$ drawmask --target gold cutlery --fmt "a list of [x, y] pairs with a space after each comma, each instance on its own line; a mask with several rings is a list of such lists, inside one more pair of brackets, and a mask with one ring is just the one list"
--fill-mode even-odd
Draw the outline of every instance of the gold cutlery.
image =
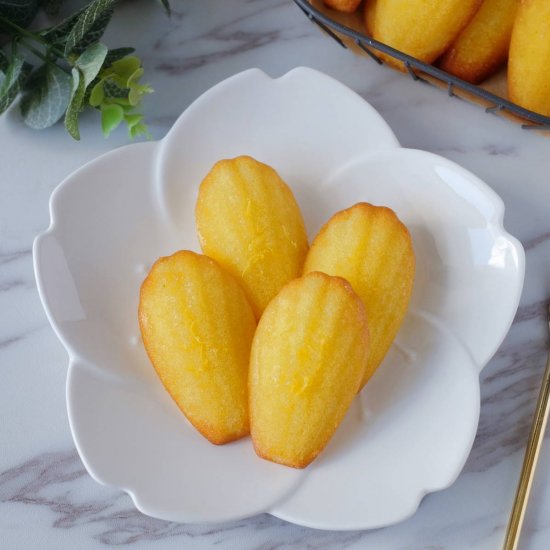
[[[506, 534], [503, 550], [516, 550], [518, 543], [524, 518], [535, 470], [543, 439], [550, 408], [550, 352], [549, 354], [542, 383], [528, 441], [519, 482]], [[548, 322], [550, 331], [550, 303], [548, 309]]]

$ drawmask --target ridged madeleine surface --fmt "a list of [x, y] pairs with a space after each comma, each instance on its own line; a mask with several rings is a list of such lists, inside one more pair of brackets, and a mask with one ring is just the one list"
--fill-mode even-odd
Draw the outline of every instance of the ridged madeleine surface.
[[510, 100], [522, 106], [546, 116], [550, 115], [550, 0], [522, 0], [519, 7], [511, 38], [508, 66], [508, 91]]
[[359, 203], [334, 215], [320, 231], [313, 242], [305, 262], [304, 273], [319, 271], [344, 278], [349, 281], [364, 303], [369, 323], [370, 339], [370, 348], [363, 380], [363, 386], [380, 365], [397, 333], [407, 310], [412, 290], [415, 270], [415, 258], [411, 238], [408, 230], [391, 209], [364, 203]]
[[[435, 61], [448, 47], [473, 16], [481, 0], [367, 0], [365, 6], [365, 22], [367, 30], [374, 38], [394, 48], [428, 63]], [[386, 62], [403, 69], [402, 63], [377, 52]]]
[[338, 427], [360, 386], [363, 375], [368, 348], [368, 331], [365, 310], [361, 301], [345, 280], [320, 273], [312, 273], [287, 284], [268, 306], [260, 321], [253, 341], [250, 370], [250, 400], [251, 434], [257, 455], [274, 462], [297, 468], [304, 468], [322, 451]]
[[216, 260], [242, 283], [258, 318], [268, 303], [286, 283], [300, 274], [308, 247], [306, 231], [301, 213], [291, 190], [273, 168], [247, 156], [243, 156], [217, 162], [201, 184], [196, 208], [197, 231], [203, 252]]
[[453, 43], [441, 59], [440, 64], [442, 69], [463, 79], [476, 84], [484, 80], [506, 63], [513, 25], [520, 0], [484, 0], [480, 8], [470, 22]]
[[189, 251], [180, 251], [171, 256], [160, 258], [154, 265], [141, 287], [139, 310], [139, 322], [145, 348], [162, 382], [181, 410], [198, 431], [213, 443], [221, 444], [243, 437], [249, 433], [247, 380], [250, 349], [256, 325], [255, 317], [244, 292], [237, 282], [212, 259]]

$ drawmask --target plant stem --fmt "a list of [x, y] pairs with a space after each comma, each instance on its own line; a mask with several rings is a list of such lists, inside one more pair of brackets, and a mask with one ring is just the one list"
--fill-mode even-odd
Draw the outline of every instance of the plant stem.
[[19, 43], [23, 45], [25, 48], [31, 52], [37, 57], [45, 62], [49, 62], [50, 60], [41, 52], [26, 42], [20, 39]]
[[45, 43], [40, 37], [29, 31], [10, 21], [7, 17], [0, 15], [0, 23], [14, 30], [18, 34], [32, 39], [40, 42]]
[[[26, 38], [36, 41], [40, 43], [49, 50], [59, 57], [64, 57], [64, 54], [51, 45], [45, 40], [38, 35], [25, 29], [14, 23], [4, 16], [0, 15], [0, 24], [10, 28], [18, 34]], [[29, 45], [25, 45], [29, 50], [34, 52]]]
[[34, 47], [23, 41], [19, 41], [23, 46], [37, 57], [49, 65], [54, 66], [66, 73], [69, 74], [68, 71], [50, 59], [45, 55]]

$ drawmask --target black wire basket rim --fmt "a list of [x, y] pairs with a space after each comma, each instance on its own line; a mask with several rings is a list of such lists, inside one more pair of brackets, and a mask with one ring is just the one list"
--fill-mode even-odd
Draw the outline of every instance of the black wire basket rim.
[[307, 0], [293, 0], [309, 19], [317, 24], [343, 47], [348, 48], [345, 44], [332, 30], [353, 39], [354, 43], [380, 64], [384, 63], [369, 48], [379, 51], [402, 62], [409, 73], [416, 80], [424, 80], [413, 69], [419, 70], [447, 84], [450, 95], [454, 95], [455, 87], [493, 104], [492, 106], [486, 108], [486, 112], [498, 112], [507, 111], [517, 116], [536, 124], [533, 125], [522, 125], [526, 129], [550, 130], [550, 118], [520, 106], [478, 86], [470, 83], [422, 61], [352, 29], [332, 19], [321, 12]]

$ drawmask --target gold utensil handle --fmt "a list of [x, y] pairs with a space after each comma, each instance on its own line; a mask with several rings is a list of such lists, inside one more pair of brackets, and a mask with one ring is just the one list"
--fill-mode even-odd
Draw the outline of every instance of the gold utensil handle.
[[522, 470], [510, 518], [503, 548], [506, 550], [516, 550], [519, 539], [535, 469], [544, 435], [550, 407], [550, 355], [549, 355], [546, 366], [544, 377], [540, 391], [532, 426], [525, 454]]

